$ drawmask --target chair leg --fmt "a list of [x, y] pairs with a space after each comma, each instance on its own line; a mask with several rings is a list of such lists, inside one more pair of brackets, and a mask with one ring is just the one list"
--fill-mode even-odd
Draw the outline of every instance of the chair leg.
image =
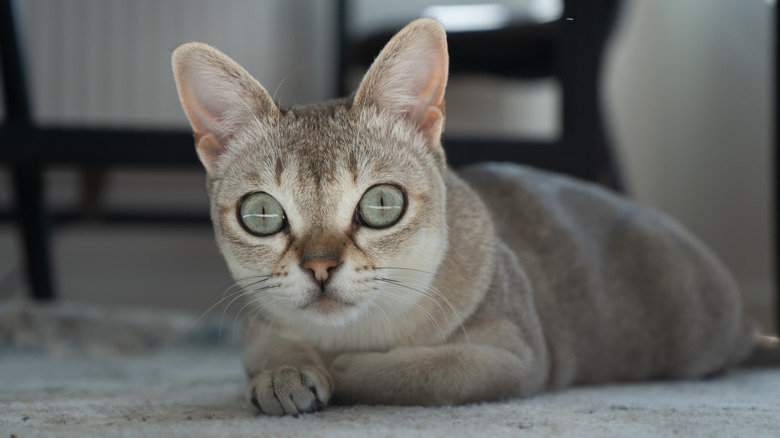
[[108, 173], [105, 168], [88, 167], [86, 166], [80, 169], [81, 190], [83, 197], [80, 209], [80, 213], [85, 220], [95, 220], [100, 215], [100, 200], [105, 189]]
[[55, 299], [55, 292], [53, 287], [50, 251], [50, 227], [49, 218], [44, 205], [42, 172], [39, 165], [18, 165], [13, 168], [14, 187], [16, 199], [16, 219], [22, 235], [27, 276], [31, 290], [31, 294], [34, 299], [42, 301]]

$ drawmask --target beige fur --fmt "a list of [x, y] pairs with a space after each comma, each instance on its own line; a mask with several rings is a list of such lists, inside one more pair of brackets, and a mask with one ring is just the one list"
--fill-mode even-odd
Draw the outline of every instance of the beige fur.
[[[446, 37], [439, 23], [424, 18], [408, 25], [388, 44], [364, 78], [354, 97], [301, 108], [280, 108], [245, 70], [217, 50], [198, 42], [181, 45], [173, 54], [174, 71], [182, 103], [195, 133], [199, 155], [206, 169], [217, 243], [248, 305], [247, 344], [243, 360], [250, 380], [246, 396], [262, 413], [282, 415], [314, 411], [330, 402], [432, 405], [472, 402], [529, 395], [574, 384], [636, 379], [697, 377], [718, 372], [738, 362], [752, 350], [752, 332], [744, 321], [735, 282], [708, 250], [672, 221], [593, 185], [511, 164], [484, 164], [456, 174], [448, 169], [440, 139], [444, 123], [444, 93], [447, 77]], [[356, 207], [365, 191], [377, 184], [393, 184], [403, 189], [408, 203], [399, 222], [386, 229], [371, 229], [356, 220]], [[267, 238], [254, 236], [241, 227], [236, 210], [245, 193], [266, 192], [283, 205], [288, 226]], [[328, 282], [318, 283], [305, 261], [328, 261], [317, 266], [339, 266], [316, 274]]]

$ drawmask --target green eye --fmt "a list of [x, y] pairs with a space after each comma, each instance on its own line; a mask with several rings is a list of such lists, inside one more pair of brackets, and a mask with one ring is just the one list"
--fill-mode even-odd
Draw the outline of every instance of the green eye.
[[396, 223], [403, 214], [405, 205], [405, 198], [403, 193], [400, 188], [392, 185], [383, 184], [372, 187], [365, 192], [358, 205], [358, 216], [361, 222], [370, 227], [375, 228], [386, 228]]
[[268, 194], [263, 192], [257, 192], [246, 195], [242, 200], [239, 209], [239, 219], [244, 228], [251, 234], [259, 236], [268, 236], [276, 233], [281, 230], [284, 225], [286, 220], [283, 209], [277, 200]]

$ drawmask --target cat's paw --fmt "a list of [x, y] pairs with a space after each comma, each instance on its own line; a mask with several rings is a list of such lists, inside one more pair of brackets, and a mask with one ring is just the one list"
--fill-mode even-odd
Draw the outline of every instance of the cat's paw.
[[333, 391], [333, 385], [330, 376], [323, 370], [310, 367], [299, 368], [291, 367], [282, 367], [266, 371], [250, 380], [246, 394], [247, 400], [263, 413], [269, 415], [291, 415], [295, 416], [320, 410], [327, 404]]

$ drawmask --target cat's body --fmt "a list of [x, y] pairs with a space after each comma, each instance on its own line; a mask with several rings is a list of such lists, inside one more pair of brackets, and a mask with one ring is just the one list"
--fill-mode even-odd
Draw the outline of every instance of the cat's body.
[[529, 278], [526, 293], [534, 296], [534, 309], [542, 325], [549, 356], [549, 386], [556, 389], [570, 384], [663, 377], [683, 378], [704, 375], [720, 371], [742, 359], [750, 349], [753, 332], [744, 322], [738, 289], [725, 268], [692, 236], [664, 215], [638, 206], [599, 187], [559, 176], [509, 165], [487, 165], [465, 171], [466, 178], [488, 204], [507, 259], [513, 255], [519, 260], [514, 271], [521, 271]]
[[421, 405], [459, 403], [528, 395], [573, 384], [635, 379], [698, 377], [718, 372], [744, 359], [753, 349], [753, 334], [742, 316], [739, 294], [730, 276], [710, 252], [670, 220], [597, 187], [564, 177], [506, 164], [489, 164], [466, 169], [459, 176], [448, 169], [439, 138], [444, 124], [443, 97], [447, 71], [446, 43], [440, 26], [434, 20], [418, 20], [399, 33], [376, 60], [354, 97], [296, 109], [279, 109], [261, 86], [233, 61], [208, 46], [194, 43], [182, 46], [173, 55], [180, 96], [195, 133], [198, 153], [206, 168], [218, 245], [251, 307], [244, 364], [250, 379], [246, 397], [262, 411], [271, 414], [296, 414], [317, 409], [330, 401]]

